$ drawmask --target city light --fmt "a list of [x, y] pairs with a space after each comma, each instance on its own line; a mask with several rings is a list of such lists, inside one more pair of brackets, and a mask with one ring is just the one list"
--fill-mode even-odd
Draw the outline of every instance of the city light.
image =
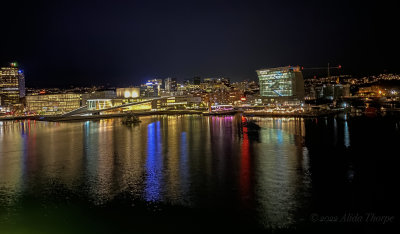
[[79, 1], [61, 0], [40, 2], [8, 0], [1, 3], [0, 102], [0, 234], [7, 233], [217, 233], [389, 233], [398, 224], [398, 147], [400, 140], [400, 92], [399, 39], [395, 34], [400, 24], [399, 1], [352, 2], [343, 0], [330, 2], [280, 1]]

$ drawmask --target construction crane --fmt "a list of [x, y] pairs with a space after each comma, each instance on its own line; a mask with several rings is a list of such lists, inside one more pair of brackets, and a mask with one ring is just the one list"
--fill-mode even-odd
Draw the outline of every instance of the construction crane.
[[327, 76], [329, 79], [330, 75], [330, 69], [340, 69], [343, 67], [340, 65], [332, 67], [331, 67], [329, 63], [328, 62], [328, 66], [326, 67], [321, 67], [307, 68], [301, 67], [302, 70], [320, 70], [327, 69], [327, 75], [329, 76]]

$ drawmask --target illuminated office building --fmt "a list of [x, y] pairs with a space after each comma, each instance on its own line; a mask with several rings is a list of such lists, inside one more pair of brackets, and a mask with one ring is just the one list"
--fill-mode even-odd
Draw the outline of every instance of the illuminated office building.
[[149, 81], [145, 84], [141, 85], [140, 90], [140, 96], [145, 97], [158, 97], [160, 94], [161, 87], [162, 83], [162, 79], [154, 79], [152, 80], [147, 80]]
[[288, 67], [282, 67], [265, 69], [257, 70], [257, 74], [259, 79], [260, 92], [260, 96], [268, 103], [281, 103], [297, 101], [303, 101], [305, 92], [304, 89], [304, 82], [302, 74], [300, 67], [286, 66]]
[[82, 94], [64, 93], [62, 94], [58, 94], [38, 95], [26, 96], [26, 108], [28, 112], [44, 115], [50, 115], [61, 114], [69, 112], [78, 108], [81, 106], [81, 102]]
[[170, 92], [176, 92], [177, 90], [177, 82], [176, 78], [167, 78], [164, 80], [165, 86], [165, 91]]
[[10, 106], [21, 103], [21, 98], [25, 97], [25, 80], [23, 71], [18, 68], [16, 63], [11, 63], [9, 67], [2, 67], [0, 70], [0, 94], [1, 106]]

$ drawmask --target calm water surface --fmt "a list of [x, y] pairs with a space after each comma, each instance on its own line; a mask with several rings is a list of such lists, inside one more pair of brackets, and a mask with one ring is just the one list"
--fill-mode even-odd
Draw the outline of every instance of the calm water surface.
[[[252, 118], [261, 128], [258, 132], [247, 128], [244, 117], [238, 115], [231, 117], [172, 116], [155, 116], [141, 117], [142, 123], [129, 127], [121, 124], [121, 119], [63, 123], [32, 121], [0, 122], [0, 229], [10, 233], [51, 233], [64, 231], [68, 233], [112, 232], [150, 232], [163, 230], [188, 231], [218, 229], [224, 231], [230, 230], [289, 231], [307, 230], [311, 227], [324, 229], [335, 228], [348, 228], [348, 224], [328, 223], [314, 220], [315, 217], [338, 216], [351, 212], [363, 215], [369, 212], [385, 215], [397, 215], [392, 207], [396, 199], [394, 185], [397, 175], [398, 155], [391, 150], [398, 149], [400, 121], [393, 119], [351, 118], [345, 115], [332, 118], [305, 119], [293, 118]], [[370, 224], [365, 223], [354, 228], [364, 228]]]

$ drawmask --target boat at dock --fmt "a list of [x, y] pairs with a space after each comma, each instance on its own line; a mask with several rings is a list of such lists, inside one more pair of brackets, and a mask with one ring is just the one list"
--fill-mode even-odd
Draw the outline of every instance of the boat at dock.
[[203, 115], [206, 116], [221, 115], [234, 115], [239, 112], [235, 110], [219, 110], [219, 111], [203, 112]]
[[210, 106], [208, 112], [203, 112], [204, 117], [205, 116], [216, 115], [234, 115], [237, 113], [242, 112], [244, 111], [239, 111], [235, 109], [234, 109], [232, 105], [219, 105], [217, 106]]

